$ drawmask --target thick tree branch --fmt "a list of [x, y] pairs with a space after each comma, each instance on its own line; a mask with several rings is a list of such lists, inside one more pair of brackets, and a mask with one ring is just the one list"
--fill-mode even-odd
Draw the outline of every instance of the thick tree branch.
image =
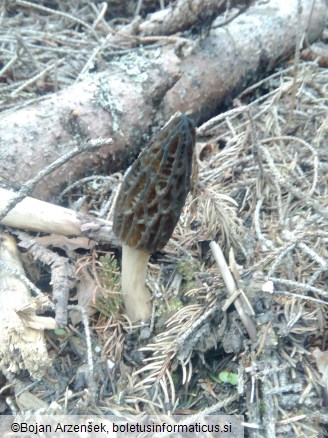
[[196, 41], [191, 40], [182, 46], [180, 42], [151, 50], [134, 52], [122, 57], [119, 62], [109, 64], [107, 71], [93, 76], [62, 91], [17, 111], [4, 113], [0, 122], [0, 174], [12, 183], [20, 185], [34, 176], [49, 163], [65, 152], [73, 140], [78, 144], [91, 137], [113, 137], [113, 144], [98, 151], [78, 156], [47, 177], [47, 181], [37, 184], [34, 196], [47, 200], [69, 181], [91, 173], [107, 173], [115, 169], [115, 164], [122, 151], [130, 157], [145, 143], [144, 135], [151, 125], [161, 124], [177, 111], [192, 114], [198, 120], [205, 120], [223, 104], [228, 104], [238, 92], [293, 53], [299, 35], [305, 34], [307, 41], [312, 42], [320, 36], [326, 19], [326, 4], [324, 0], [302, 0], [302, 13], [298, 15], [298, 0], [271, 0], [270, 2], [251, 6], [248, 10], [224, 27], [216, 27], [216, 21], [206, 39]]

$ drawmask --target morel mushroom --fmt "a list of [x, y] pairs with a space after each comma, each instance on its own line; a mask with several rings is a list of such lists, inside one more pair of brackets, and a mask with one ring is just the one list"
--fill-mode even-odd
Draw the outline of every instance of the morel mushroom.
[[128, 317], [133, 321], [147, 321], [151, 314], [151, 295], [145, 284], [147, 265], [151, 253], [163, 248], [169, 240], [178, 221], [188, 193], [190, 189], [190, 183], [193, 151], [195, 143], [195, 131], [194, 124], [188, 116], [178, 113], [154, 136], [133, 164], [125, 177], [116, 202], [114, 213], [113, 230], [122, 242], [122, 285], [123, 299]]

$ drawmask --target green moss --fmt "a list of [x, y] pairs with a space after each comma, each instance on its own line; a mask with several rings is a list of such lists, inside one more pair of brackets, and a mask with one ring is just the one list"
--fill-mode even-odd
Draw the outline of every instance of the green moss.
[[176, 271], [181, 275], [185, 281], [189, 282], [193, 280], [195, 272], [197, 272], [198, 271], [200, 267], [198, 262], [193, 259], [189, 258], [187, 259], [183, 259], [179, 261], [176, 267]]
[[197, 284], [195, 280], [195, 273], [200, 272], [201, 268], [200, 264], [195, 260], [191, 258], [187, 258], [189, 259], [183, 259], [178, 262], [176, 269], [177, 273], [178, 273], [182, 276], [183, 280], [184, 280], [182, 284], [181, 291], [183, 293], [197, 287]]
[[182, 302], [179, 297], [172, 296], [167, 300], [159, 300], [156, 309], [155, 316], [159, 318], [163, 315], [168, 313], [171, 312], [180, 310], [184, 306]]
[[107, 254], [100, 257], [99, 260], [99, 269], [98, 273], [102, 286], [106, 290], [102, 295], [102, 297], [97, 300], [96, 309], [101, 313], [108, 317], [114, 314], [120, 310], [122, 302], [121, 287], [121, 277], [120, 272], [117, 261], [112, 254]]

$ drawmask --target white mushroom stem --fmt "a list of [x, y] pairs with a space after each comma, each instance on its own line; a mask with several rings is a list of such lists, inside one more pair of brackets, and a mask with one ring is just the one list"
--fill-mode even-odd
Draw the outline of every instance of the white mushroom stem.
[[122, 245], [122, 285], [123, 299], [127, 315], [131, 321], [146, 321], [150, 319], [152, 306], [151, 303], [151, 294], [145, 285], [145, 281], [148, 261], [151, 255], [141, 250], [138, 250], [127, 245]]

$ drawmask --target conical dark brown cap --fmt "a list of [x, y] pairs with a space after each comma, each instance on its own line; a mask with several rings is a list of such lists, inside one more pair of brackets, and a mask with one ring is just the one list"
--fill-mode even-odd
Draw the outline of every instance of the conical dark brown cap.
[[179, 114], [174, 116], [167, 125], [154, 136], [138, 157], [125, 177], [116, 202], [113, 227], [115, 233], [123, 243], [135, 248], [151, 253], [163, 248], [170, 238], [177, 223], [188, 193], [190, 189], [190, 181], [192, 166], [192, 157], [195, 144], [195, 128], [193, 122], [188, 116]]

